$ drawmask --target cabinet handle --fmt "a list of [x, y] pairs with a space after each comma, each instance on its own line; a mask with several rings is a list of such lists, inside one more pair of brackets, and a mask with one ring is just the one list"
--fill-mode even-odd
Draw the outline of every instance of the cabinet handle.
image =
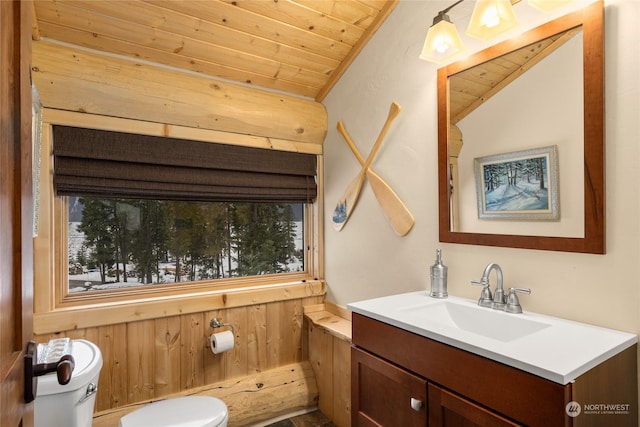
[[414, 411], [419, 412], [422, 407], [423, 403], [422, 401], [414, 398], [411, 398], [411, 407]]

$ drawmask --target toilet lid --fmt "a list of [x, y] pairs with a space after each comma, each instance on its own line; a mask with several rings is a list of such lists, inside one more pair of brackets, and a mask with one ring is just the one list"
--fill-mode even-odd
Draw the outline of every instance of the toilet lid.
[[227, 417], [227, 407], [220, 399], [206, 396], [188, 396], [184, 397], [172, 398], [149, 404], [121, 418], [119, 427], [218, 427]]

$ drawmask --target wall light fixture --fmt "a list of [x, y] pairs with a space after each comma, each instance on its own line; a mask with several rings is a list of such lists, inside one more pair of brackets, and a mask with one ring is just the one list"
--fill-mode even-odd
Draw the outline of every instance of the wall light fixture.
[[520, 25], [513, 10], [512, 4], [510, 0], [477, 0], [466, 34], [472, 37], [485, 41], [493, 38]]
[[[519, 26], [519, 24], [512, 7], [512, 0], [477, 0], [466, 32], [469, 36], [486, 41]], [[452, 5], [438, 13], [428, 31], [420, 58], [432, 62], [441, 63], [466, 50], [455, 26], [446, 13], [464, 0], [459, 0]], [[550, 0], [538, 0], [543, 2]], [[554, 0], [558, 1], [568, 1], [566, 0]]]
[[440, 12], [433, 20], [433, 24], [428, 31], [422, 51], [420, 55], [420, 59], [438, 63], [442, 62], [455, 55], [464, 51], [464, 46], [456, 28], [446, 13], [464, 0], [460, 0]]

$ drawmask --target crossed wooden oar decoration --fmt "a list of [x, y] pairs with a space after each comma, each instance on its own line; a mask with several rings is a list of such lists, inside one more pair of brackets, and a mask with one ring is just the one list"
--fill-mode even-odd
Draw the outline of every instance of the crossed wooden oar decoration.
[[414, 225], [414, 217], [391, 187], [378, 175], [369, 168], [380, 146], [394, 119], [399, 115], [401, 108], [399, 104], [392, 102], [387, 119], [368, 157], [364, 160], [348, 134], [342, 122], [338, 122], [337, 127], [363, 168], [349, 185], [337, 203], [333, 213], [332, 220], [334, 228], [339, 231], [344, 227], [355, 207], [366, 175], [370, 183], [375, 196], [383, 211], [384, 215], [395, 232], [400, 236], [406, 235]]

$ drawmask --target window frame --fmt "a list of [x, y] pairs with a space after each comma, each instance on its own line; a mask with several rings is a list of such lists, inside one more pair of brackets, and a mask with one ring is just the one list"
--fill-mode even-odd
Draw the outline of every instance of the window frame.
[[[322, 277], [320, 241], [322, 234], [320, 217], [322, 210], [322, 145], [274, 140], [214, 131], [50, 109], [43, 109], [42, 150], [39, 210], [39, 234], [34, 240], [34, 329], [36, 333], [53, 333], [64, 330], [89, 327], [180, 314], [240, 306], [248, 302], [283, 300], [313, 295], [324, 295], [326, 288]], [[52, 168], [52, 127], [56, 124], [161, 136], [166, 135], [177, 138], [241, 145], [270, 149], [293, 150], [317, 155], [318, 171], [318, 196], [314, 204], [304, 204], [305, 271], [270, 275], [228, 278], [178, 284], [156, 285], [152, 287], [123, 289], [106, 292], [68, 293], [68, 217], [67, 197], [56, 196], [53, 189]]]

